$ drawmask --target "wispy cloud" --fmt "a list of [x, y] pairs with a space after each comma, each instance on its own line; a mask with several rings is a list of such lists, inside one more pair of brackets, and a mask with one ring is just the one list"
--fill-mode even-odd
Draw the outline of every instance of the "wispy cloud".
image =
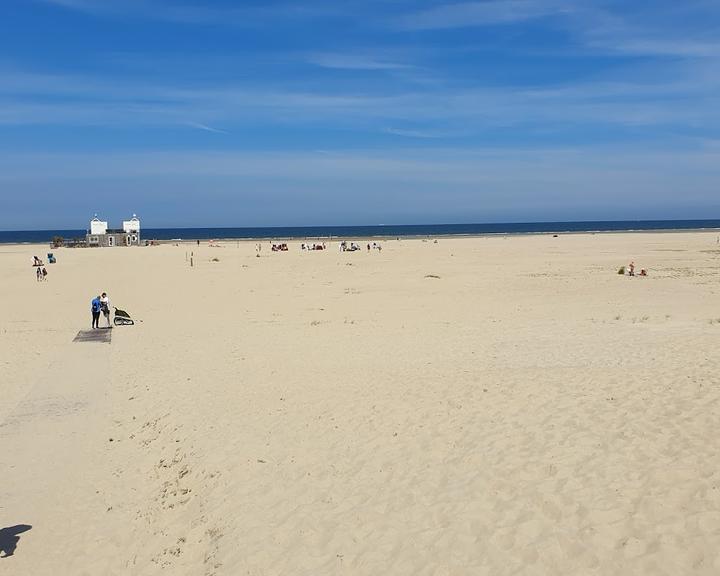
[[206, 25], [257, 26], [272, 20], [293, 22], [298, 20], [325, 17], [342, 14], [342, 8], [328, 2], [297, 3], [289, 2], [249, 5], [222, 6], [199, 2], [194, 3], [165, 0], [34, 0], [39, 2], [100, 17], [129, 18], [137, 18], [174, 23]]
[[224, 85], [188, 89], [171, 85], [55, 75], [6, 74], [0, 88], [0, 124], [28, 125], [191, 126], [201, 130], [222, 132], [235, 126], [259, 122], [282, 126], [313, 125], [326, 128], [348, 128], [420, 138], [453, 137], [458, 131], [476, 133], [489, 128], [520, 126], [658, 126], [701, 125], [707, 128], [720, 127], [716, 77], [702, 68], [690, 76], [671, 81], [633, 80], [592, 82], [521, 87], [468, 88], [462, 89], [436, 87], [426, 90], [403, 90], [388, 94], [383, 90], [369, 90], [364, 93], [331, 91], [323, 84], [300, 91], [291, 83], [276, 87]]
[[142, 15], [149, 15], [155, 13], [159, 13], [159, 6], [144, 0], [128, 0], [121, 2], [114, 0], [35, 0], [35, 2], [54, 6], [65, 9], [99, 16]]
[[462, 133], [458, 132], [423, 130], [405, 129], [399, 128], [389, 127], [382, 130], [388, 134], [409, 138], [428, 139], [439, 139], [456, 137], [462, 135]]
[[481, 1], [444, 4], [406, 15], [399, 19], [400, 26], [407, 29], [424, 30], [505, 24], [524, 21], [571, 11], [571, 3], [554, 0], [487, 0]]
[[69, 9], [85, 11], [93, 11], [101, 8], [101, 5], [92, 0], [36, 0], [36, 2], [54, 5]]
[[602, 30], [590, 31], [586, 34], [585, 43], [590, 48], [618, 54], [654, 56], [664, 56], [690, 58], [720, 58], [720, 42], [700, 41], [689, 38], [674, 38], [667, 33], [638, 30], [616, 30], [608, 31]]
[[[413, 8], [414, 3], [398, 2], [388, 3], [381, 0], [339, 4], [324, 0], [314, 0], [307, 2], [271, 2], [253, 5], [222, 5], [198, 2], [180, 2], [176, 0], [33, 0], [39, 3], [102, 17], [147, 19], [172, 23], [252, 27], [284, 22], [313, 21], [325, 18], [344, 20], [349, 12], [365, 9], [363, 19], [376, 23], [389, 18], [395, 28], [401, 30], [433, 30], [514, 24], [518, 25], [542, 18], [554, 17], [554, 24], [577, 37], [579, 42], [577, 47], [620, 54], [692, 57], [720, 57], [720, 46], [715, 23], [720, 16], [720, 7], [714, 2], [679, 3], [673, 0], [657, 0], [651, 12], [627, 3], [628, 10], [618, 11], [618, 6], [603, 0], [479, 0], [463, 2], [440, 2], [423, 9]], [[333, 53], [318, 52], [309, 54], [308, 62], [327, 68], [355, 70], [400, 70], [409, 66], [405, 63], [371, 54]], [[379, 6], [383, 10], [372, 10], [373, 5]]]
[[[106, 176], [187, 175], [263, 176], [282, 179], [305, 178], [360, 178], [366, 180], [381, 178], [423, 180], [430, 178], [439, 183], [456, 182], [501, 181], [520, 165], [528, 170], [526, 174], [516, 173], [513, 178], [528, 182], [536, 178], [557, 180], [563, 177], [557, 170], [563, 166], [580, 178], [584, 171], [601, 172], [611, 167], [624, 174], [671, 171], [676, 167], [689, 170], [704, 166], [720, 177], [720, 150], [710, 147], [645, 146], [639, 147], [594, 145], [588, 146], [534, 148], [465, 148], [439, 147], [419, 150], [403, 148], [353, 151], [340, 149], [331, 151], [305, 152], [282, 152], [246, 151], [214, 152], [203, 150], [179, 152], [140, 151], [132, 153], [23, 153], [5, 154], [0, 159], [0, 179], [42, 179], [50, 177], [93, 178]], [[49, 167], [47, 172], [39, 173], [35, 169], [39, 160]], [[678, 161], [673, 168], [673, 157]]]
[[222, 134], [228, 134], [228, 132], [224, 130], [212, 127], [198, 122], [193, 122], [191, 121], [186, 123], [187, 126], [201, 130], [213, 133]]
[[541, 18], [554, 17], [554, 26], [576, 36], [579, 42], [577, 48], [631, 55], [720, 58], [720, 44], [717, 40], [717, 22], [720, 17], [720, 6], [712, 2], [681, 3], [665, 0], [657, 0], [650, 11], [628, 4], [629, 10], [620, 11], [610, 3], [599, 0], [481, 0], [468, 2], [442, 3], [426, 9], [401, 14], [395, 21], [400, 28], [411, 30], [433, 30], [513, 24], [521, 25], [525, 22]]
[[646, 56], [692, 58], [720, 58], [720, 44], [717, 40], [717, 23], [720, 16], [720, 6], [715, 2], [676, 2], [669, 0], [656, 0], [651, 10], [643, 9], [643, 5], [625, 4], [626, 10], [613, 10], [606, 4], [596, 0], [582, 5], [564, 22], [568, 31], [576, 36], [583, 47], [612, 54]]
[[346, 53], [327, 52], [323, 53], [312, 53], [307, 56], [307, 61], [312, 64], [325, 68], [347, 70], [369, 70], [386, 71], [409, 70], [415, 68], [413, 65], [398, 62], [378, 56], [362, 53]]

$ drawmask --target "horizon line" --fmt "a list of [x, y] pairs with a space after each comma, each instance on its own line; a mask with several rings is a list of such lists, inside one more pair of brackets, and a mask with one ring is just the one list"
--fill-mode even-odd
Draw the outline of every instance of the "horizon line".
[[[148, 227], [142, 228], [142, 230], [232, 230], [243, 229], [247, 230], [268, 229], [297, 229], [362, 228], [398, 228], [444, 226], [492, 226], [546, 224], [609, 224], [632, 223], [675, 223], [680, 222], [691, 223], [716, 222], [720, 225], [720, 217], [716, 218], [628, 219], [590, 220], [586, 219], [574, 220], [544, 220], [522, 221], [518, 220], [483, 222], [453, 222], [398, 224], [330, 224], [308, 225], [284, 225], [250, 226], [246, 225], [240, 226], [170, 226]], [[68, 232], [76, 232], [83, 231], [87, 232], [88, 228], [43, 228], [41, 229], [0, 229], [0, 234], [15, 233]]]

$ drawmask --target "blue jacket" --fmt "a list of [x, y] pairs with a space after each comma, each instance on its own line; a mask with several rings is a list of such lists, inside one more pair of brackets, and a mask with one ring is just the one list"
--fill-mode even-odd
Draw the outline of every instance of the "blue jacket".
[[100, 299], [101, 298], [97, 297], [92, 300], [91, 305], [91, 311], [94, 313], [99, 313], [101, 310], [101, 304]]

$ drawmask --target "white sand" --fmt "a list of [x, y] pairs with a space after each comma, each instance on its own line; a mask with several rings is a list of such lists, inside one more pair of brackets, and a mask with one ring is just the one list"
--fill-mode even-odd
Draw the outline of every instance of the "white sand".
[[[0, 529], [28, 523], [13, 556], [0, 559], [0, 575], [170, 574], [233, 575], [450, 575], [719, 574], [720, 570], [720, 255], [716, 232], [518, 237], [384, 242], [382, 253], [301, 252], [294, 242], [289, 253], [254, 252], [254, 243], [225, 242], [221, 248], [202, 246], [59, 250], [46, 283], [36, 283], [30, 256], [47, 252], [44, 247], [0, 245]], [[77, 330], [90, 328], [90, 299], [103, 289], [139, 323], [115, 329], [110, 344], [72, 343]], [[616, 269], [632, 260], [651, 272], [648, 278], [618, 277]], [[193, 269], [184, 258], [190, 250], [196, 254]]]

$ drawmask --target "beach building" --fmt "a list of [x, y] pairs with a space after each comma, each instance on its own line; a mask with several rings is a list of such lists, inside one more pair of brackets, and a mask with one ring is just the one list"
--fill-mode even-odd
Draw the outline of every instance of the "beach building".
[[132, 218], [122, 222], [122, 229], [112, 229], [108, 228], [108, 223], [99, 219], [96, 215], [90, 222], [90, 226], [86, 238], [88, 246], [93, 247], [136, 246], [140, 246], [140, 221], [134, 213]]

